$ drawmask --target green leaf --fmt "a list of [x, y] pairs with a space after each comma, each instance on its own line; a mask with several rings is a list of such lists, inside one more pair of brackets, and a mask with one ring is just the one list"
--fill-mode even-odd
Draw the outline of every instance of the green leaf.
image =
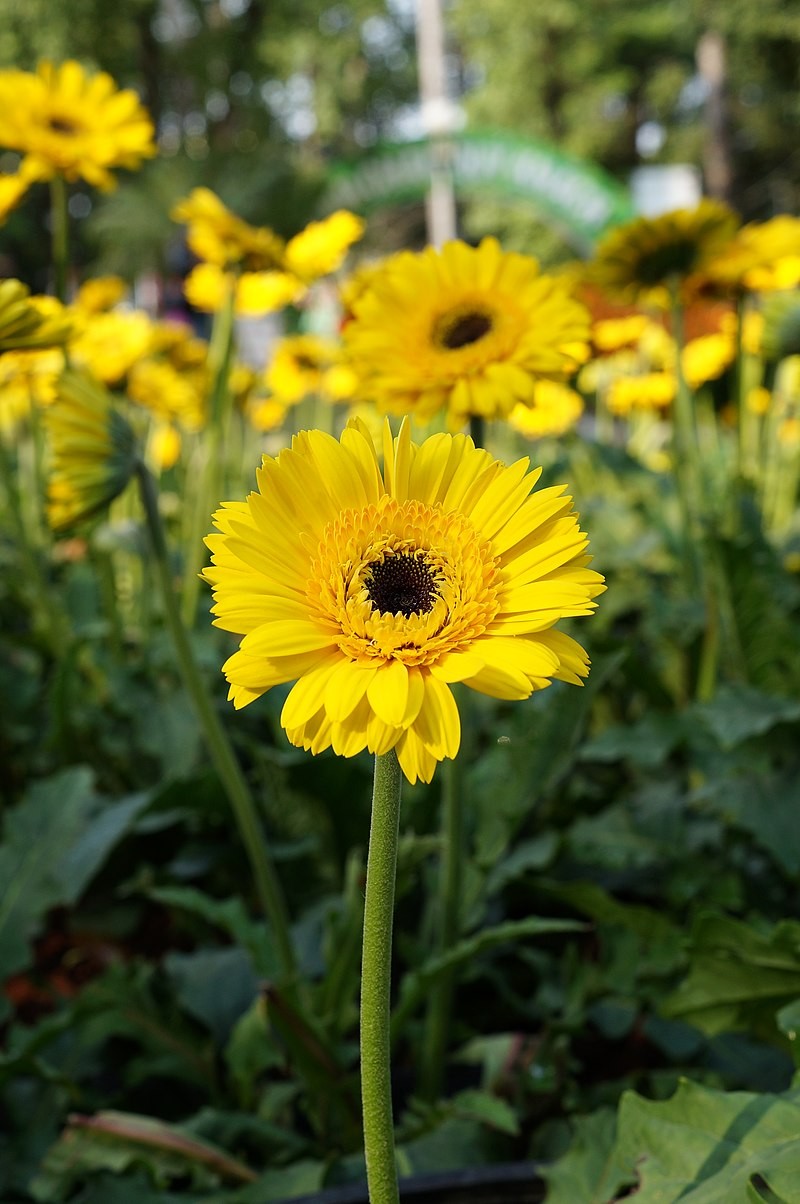
[[628, 1179], [615, 1164], [613, 1154], [616, 1131], [616, 1116], [613, 1110], [603, 1108], [589, 1115], [573, 1118], [573, 1137], [568, 1152], [551, 1167], [544, 1167], [542, 1173], [549, 1184], [546, 1204], [606, 1204]]
[[28, 964], [30, 957], [29, 941], [36, 935], [48, 908], [76, 902], [109, 853], [149, 802], [150, 795], [138, 794], [111, 804], [94, 793], [92, 772], [86, 767], [74, 767], [35, 784], [21, 802], [9, 811], [6, 819], [4, 844], [0, 848], [0, 879], [4, 887], [0, 903], [0, 978], [4, 978]]
[[607, 729], [598, 736], [583, 745], [580, 754], [581, 760], [612, 761], [627, 761], [640, 768], [655, 768], [662, 764], [684, 736], [684, 723], [679, 715], [646, 714], [640, 721], [631, 725], [616, 725]]
[[551, 863], [557, 852], [559, 845], [559, 835], [553, 831], [545, 831], [532, 839], [522, 842], [507, 856], [494, 865], [487, 877], [485, 885], [485, 894], [490, 897], [502, 891], [508, 883], [528, 872], [541, 870]]
[[454, 1115], [466, 1119], [475, 1120], [493, 1129], [515, 1136], [519, 1133], [519, 1123], [516, 1113], [507, 1101], [489, 1092], [476, 1089], [469, 1089], [457, 1093], [449, 1102]]
[[748, 1200], [771, 1200], [765, 1189], [790, 1204], [797, 1203], [800, 1180], [800, 1102], [795, 1091], [783, 1095], [719, 1092], [684, 1080], [670, 1101], [650, 1101], [628, 1091], [622, 1097], [618, 1117], [618, 1133], [615, 1155], [617, 1163], [639, 1178], [636, 1204], [745, 1204]]
[[425, 996], [431, 985], [442, 975], [464, 963], [469, 962], [486, 952], [503, 945], [513, 946], [515, 942], [526, 938], [583, 931], [584, 925], [573, 921], [528, 917], [518, 921], [510, 921], [492, 928], [487, 928], [464, 940], [457, 943], [445, 953], [428, 960], [415, 970], [408, 972], [403, 979], [398, 1005], [392, 1018], [393, 1037], [399, 1035], [406, 1021]]
[[201, 1021], [211, 1032], [217, 1044], [222, 1045], [227, 1041], [236, 1022], [249, 1008], [258, 994], [259, 981], [247, 952], [237, 947], [219, 949], [201, 949], [189, 954], [173, 953], [164, 958], [164, 968], [174, 984], [178, 1000], [188, 1013]]
[[236, 943], [249, 952], [256, 973], [267, 979], [279, 977], [280, 965], [267, 927], [262, 920], [256, 921], [250, 917], [241, 898], [237, 896], [223, 900], [216, 899], [195, 888], [178, 886], [152, 888], [147, 891], [148, 896], [168, 906], [184, 910], [188, 913], [201, 918], [214, 927], [226, 932]]
[[30, 1186], [35, 1200], [46, 1202], [62, 1200], [74, 1184], [88, 1173], [105, 1169], [119, 1174], [137, 1166], [145, 1166], [156, 1187], [167, 1187], [172, 1180], [189, 1178], [192, 1186], [199, 1188], [214, 1187], [224, 1182], [251, 1183], [257, 1179], [255, 1172], [223, 1151], [186, 1133], [178, 1127], [148, 1117], [107, 1110], [90, 1117], [73, 1115], [58, 1142], [48, 1151], [41, 1172]]
[[689, 976], [665, 1002], [662, 1011], [669, 1017], [683, 1019], [711, 1035], [734, 1029], [746, 1029], [774, 1039], [778, 1036], [775, 1014], [781, 1006], [800, 997], [800, 922], [784, 920], [768, 933], [763, 933], [744, 923], [724, 916], [704, 914], [696, 921], [691, 938]]
[[729, 750], [746, 740], [765, 733], [780, 723], [797, 721], [800, 717], [800, 703], [789, 698], [774, 696], [746, 686], [725, 685], [720, 687], [711, 701], [694, 707], [694, 715], [709, 728], [722, 748]]

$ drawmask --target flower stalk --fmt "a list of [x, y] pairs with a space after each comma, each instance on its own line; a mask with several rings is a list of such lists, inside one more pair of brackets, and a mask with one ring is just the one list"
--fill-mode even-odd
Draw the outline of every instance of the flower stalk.
[[396, 754], [392, 750], [375, 756], [373, 792], [364, 913], [361, 1002], [361, 1072], [364, 1143], [370, 1204], [398, 1204], [399, 1194], [395, 1156], [391, 1089], [390, 1043], [391, 954], [402, 773]]
[[211, 757], [229, 799], [253, 872], [260, 903], [270, 922], [278, 956], [284, 976], [291, 981], [296, 975], [296, 964], [289, 930], [288, 913], [278, 879], [263, 840], [254, 800], [197, 666], [186, 630], [181, 619], [172, 580], [166, 541], [158, 507], [156, 487], [152, 475], [140, 461], [136, 469], [139, 489], [154, 555], [154, 566], [161, 595], [165, 620], [174, 646], [181, 673], [205, 735]]
[[66, 183], [61, 175], [55, 174], [50, 182], [51, 224], [52, 249], [54, 272], [54, 292], [56, 297], [62, 304], [66, 302], [68, 264], [69, 260], [68, 239], [68, 203]]

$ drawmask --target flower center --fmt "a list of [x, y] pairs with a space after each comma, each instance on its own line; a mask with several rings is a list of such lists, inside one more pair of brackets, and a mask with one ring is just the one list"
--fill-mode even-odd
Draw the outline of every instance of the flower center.
[[455, 350], [479, 341], [492, 329], [492, 319], [488, 313], [477, 311], [469, 311], [454, 315], [449, 313], [438, 319], [434, 328], [434, 338], [437, 343], [449, 350]]
[[436, 582], [421, 554], [400, 553], [388, 556], [372, 565], [365, 583], [368, 597], [375, 610], [388, 614], [402, 614], [407, 618], [416, 613], [428, 613], [433, 607], [436, 596]]
[[51, 131], [58, 134], [73, 135], [77, 132], [77, 126], [71, 122], [63, 118], [57, 117], [51, 117], [47, 123]]
[[640, 258], [637, 269], [640, 280], [646, 285], [656, 285], [674, 275], [686, 275], [694, 268], [698, 253], [698, 244], [694, 241], [687, 239], [673, 242], [645, 252]]

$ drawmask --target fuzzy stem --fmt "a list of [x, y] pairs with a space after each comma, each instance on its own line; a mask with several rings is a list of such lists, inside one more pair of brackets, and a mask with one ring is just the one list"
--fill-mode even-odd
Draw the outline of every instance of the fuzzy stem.
[[361, 1072], [364, 1143], [370, 1204], [398, 1204], [399, 1194], [395, 1157], [391, 1089], [390, 1048], [390, 1011], [392, 935], [402, 775], [395, 751], [375, 756], [374, 782], [366, 882], [362, 960], [361, 1010]]
[[137, 467], [138, 482], [154, 556], [154, 566], [161, 594], [164, 614], [185, 684], [204, 732], [210, 755], [230, 801], [244, 846], [250, 861], [261, 906], [269, 919], [282, 971], [289, 980], [296, 976], [296, 965], [289, 931], [288, 914], [278, 879], [264, 842], [254, 800], [195, 661], [186, 629], [181, 620], [173, 585], [166, 542], [158, 508], [156, 487], [149, 471], [141, 462]]

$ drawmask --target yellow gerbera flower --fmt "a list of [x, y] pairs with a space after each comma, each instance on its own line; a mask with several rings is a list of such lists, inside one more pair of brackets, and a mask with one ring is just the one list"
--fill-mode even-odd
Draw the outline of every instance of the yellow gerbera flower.
[[301, 282], [295, 277], [285, 272], [275, 270], [243, 273], [237, 276], [233, 271], [227, 271], [216, 264], [204, 262], [195, 266], [188, 274], [184, 284], [184, 291], [187, 299], [198, 311], [215, 313], [223, 306], [233, 290], [235, 311], [238, 316], [254, 317], [277, 311], [299, 299], [305, 290]]
[[285, 261], [289, 270], [307, 284], [336, 271], [341, 266], [350, 247], [361, 238], [365, 224], [363, 220], [347, 210], [338, 210], [322, 221], [313, 222], [291, 239], [286, 246]]
[[345, 342], [364, 394], [392, 413], [412, 411], [423, 421], [446, 406], [454, 425], [462, 425], [471, 415], [506, 416], [517, 402], [531, 399], [535, 377], [565, 377], [585, 358], [588, 323], [586, 309], [571, 297], [567, 283], [541, 274], [536, 260], [518, 253], [504, 253], [495, 238], [485, 238], [477, 249], [455, 240], [439, 250], [428, 248], [419, 254], [404, 251], [386, 260], [363, 295], [354, 302], [353, 318], [344, 327]]
[[73, 304], [76, 308], [90, 314], [102, 313], [113, 309], [123, 298], [127, 291], [127, 284], [121, 277], [113, 275], [87, 279], [80, 287], [74, 299]]
[[681, 363], [684, 376], [689, 386], [694, 389], [707, 382], [718, 378], [734, 362], [736, 351], [735, 337], [729, 332], [718, 332], [701, 336], [686, 343], [681, 354]]
[[126, 486], [136, 466], [137, 451], [132, 429], [115, 408], [110, 394], [99, 384], [83, 374], [69, 371], [63, 374], [57, 386], [57, 397], [44, 413], [44, 420], [49, 439], [51, 458], [48, 485], [48, 519], [53, 530], [61, 531], [80, 523], [106, 507]]
[[265, 457], [257, 476], [258, 490], [242, 502], [226, 503], [213, 519], [219, 532], [208, 538], [213, 564], [204, 574], [215, 590], [215, 624], [244, 638], [223, 667], [236, 708], [249, 704], [274, 685], [296, 680], [280, 717], [290, 742], [317, 753], [329, 747], [344, 756], [395, 749], [407, 779], [430, 781], [438, 761], [456, 756], [460, 741], [459, 713], [450, 686], [456, 681], [500, 699], [524, 699], [556, 678], [579, 684], [589, 667], [585, 652], [571, 637], [553, 629], [561, 618], [592, 613], [604, 579], [588, 567], [587, 542], [563, 486], [532, 492], [539, 476], [526, 458], [506, 467], [463, 435], [438, 434], [415, 446], [406, 420], [396, 441], [385, 423], [383, 473], [365, 425], [348, 425], [338, 441], [319, 431], [301, 432], [277, 458]]
[[240, 265], [249, 271], [262, 271], [284, 268], [284, 241], [268, 227], [254, 227], [230, 211], [218, 196], [208, 188], [199, 187], [174, 206], [171, 215], [173, 220], [187, 224], [187, 243], [196, 256], [203, 261], [223, 268]]
[[54, 298], [41, 298], [31, 297], [28, 288], [16, 279], [0, 279], [0, 352], [56, 346], [65, 344], [71, 334], [72, 326], [69, 315]]
[[532, 404], [517, 403], [509, 416], [509, 423], [513, 429], [529, 439], [563, 435], [574, 427], [583, 413], [584, 405], [581, 395], [561, 382], [542, 380], [536, 382]]
[[80, 330], [70, 345], [70, 354], [76, 365], [84, 368], [93, 376], [107, 385], [119, 384], [137, 361], [149, 352], [153, 337], [153, 325], [147, 314], [140, 310], [126, 310], [84, 315], [76, 310]]
[[283, 337], [275, 346], [265, 373], [265, 382], [272, 394], [286, 405], [299, 403], [306, 396], [317, 394], [331, 401], [345, 401], [355, 393], [357, 383], [355, 375], [350, 367], [341, 362], [342, 355], [340, 345], [331, 339], [312, 334], [303, 334]]
[[610, 382], [606, 394], [606, 403], [610, 412], [621, 417], [627, 416], [634, 410], [661, 410], [671, 405], [677, 392], [677, 381], [673, 371], [661, 371], [620, 377]]
[[670, 286], [695, 276], [731, 242], [739, 222], [734, 212], [720, 201], [704, 199], [694, 209], [677, 209], [654, 218], [640, 217], [612, 229], [597, 245], [594, 258], [587, 270], [588, 279], [622, 299], [645, 303], [668, 304]]
[[737, 294], [747, 290], [766, 291], [796, 287], [800, 280], [800, 219], [787, 215], [780, 215], [762, 223], [751, 223], [741, 228], [727, 247], [707, 265], [703, 275], [706, 281], [715, 286]]
[[78, 62], [70, 60], [57, 66], [47, 61], [40, 63], [36, 73], [13, 70], [0, 71], [0, 145], [23, 152], [25, 168], [44, 180], [60, 175], [71, 181], [81, 178], [105, 191], [116, 185], [111, 168], [138, 168], [142, 160], [155, 155], [154, 130], [148, 114], [133, 90], [119, 90], [111, 76], [101, 72], [89, 77]]

